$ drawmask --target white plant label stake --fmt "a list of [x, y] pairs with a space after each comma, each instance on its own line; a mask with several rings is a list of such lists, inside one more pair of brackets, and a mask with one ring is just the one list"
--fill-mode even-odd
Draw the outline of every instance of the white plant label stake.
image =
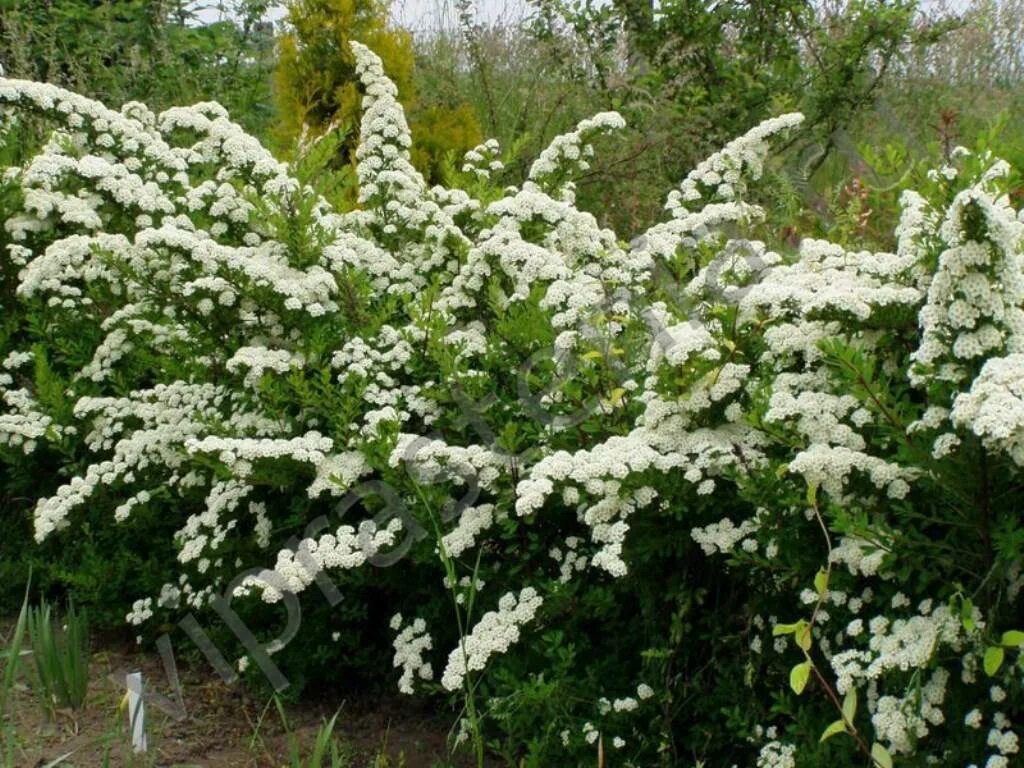
[[136, 753], [142, 753], [147, 751], [147, 746], [145, 730], [145, 715], [143, 695], [143, 686], [141, 672], [136, 672], [126, 675], [126, 683], [128, 691], [128, 715], [132, 746]]

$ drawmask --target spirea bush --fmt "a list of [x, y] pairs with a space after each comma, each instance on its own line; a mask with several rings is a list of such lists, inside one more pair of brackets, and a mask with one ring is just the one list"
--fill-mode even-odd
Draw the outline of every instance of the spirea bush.
[[211, 103], [154, 114], [138, 103], [116, 111], [49, 85], [0, 80], [5, 120], [46, 117], [57, 125], [41, 152], [3, 177], [18, 206], [6, 221], [21, 321], [4, 349], [0, 443], [9, 466], [24, 470], [41, 450], [65, 456], [63, 484], [35, 505], [34, 537], [45, 546], [86, 526], [125, 532], [139, 525], [167, 539], [151, 542], [166, 583], [133, 599], [126, 621], [140, 628], [226, 600], [261, 611], [303, 592], [306, 602], [357, 597], [367, 605], [360, 623], [303, 622], [300, 635], [366, 637], [389, 630], [394, 667], [374, 670], [407, 694], [450, 695], [460, 704], [453, 741], [471, 740], [479, 761], [487, 745], [518, 765], [591, 765], [599, 750], [620, 765], [964, 765], [1005, 768], [1020, 758], [1015, 721], [1022, 702], [1021, 530], [1017, 498], [1024, 459], [1024, 224], [1005, 193], [1011, 169], [995, 158], [960, 150], [916, 192], [905, 192], [892, 254], [806, 238], [796, 248], [770, 243], [755, 199], [773, 138], [799, 125], [800, 115], [783, 115], [754, 128], [702, 163], [668, 195], [665, 220], [627, 243], [574, 204], [573, 178], [587, 169], [594, 137], [623, 127], [617, 113], [598, 114], [551, 143], [519, 187], [500, 186], [500, 149], [488, 142], [466, 155], [461, 188], [428, 187], [410, 162], [410, 136], [395, 90], [372, 51], [353, 44], [364, 94], [356, 210], [336, 211], [318, 192], [317, 173], [301, 160], [283, 166]]

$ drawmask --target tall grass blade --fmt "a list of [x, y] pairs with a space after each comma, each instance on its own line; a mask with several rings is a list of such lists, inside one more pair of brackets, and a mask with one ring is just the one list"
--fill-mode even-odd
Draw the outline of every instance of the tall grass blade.
[[87, 696], [89, 659], [87, 618], [84, 612], [78, 612], [70, 604], [65, 617], [65, 626], [61, 628], [59, 618], [47, 602], [43, 601], [38, 607], [29, 609], [27, 622], [35, 664], [39, 695], [46, 710], [52, 714], [55, 708], [81, 709]]
[[3, 687], [0, 691], [0, 721], [6, 716], [9, 699], [14, 686], [26, 631], [29, 609], [28, 604], [29, 592], [31, 584], [31, 573], [30, 571], [21, 609], [6, 653], [7, 657], [4, 667]]

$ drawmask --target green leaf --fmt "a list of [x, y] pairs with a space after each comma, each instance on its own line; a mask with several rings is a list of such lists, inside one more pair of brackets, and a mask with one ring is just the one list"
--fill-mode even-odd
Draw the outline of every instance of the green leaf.
[[1024, 645], [1024, 631], [1016, 630], [1011, 630], [1003, 633], [1001, 640], [1001, 645], [1008, 647], [1018, 648]]
[[820, 569], [814, 579], [814, 586], [819, 596], [823, 597], [828, 589], [829, 577], [828, 571], [824, 569]]
[[794, 636], [797, 646], [806, 652], [810, 650], [813, 640], [811, 630], [811, 626], [806, 622], [800, 622], [801, 626], [796, 631]]
[[810, 507], [815, 507], [817, 502], [817, 495], [818, 487], [816, 483], [812, 483], [808, 485], [807, 492], [807, 502]]
[[796, 623], [786, 624], [776, 624], [773, 628], [773, 636], [781, 636], [794, 633], [803, 622], [801, 621]]
[[806, 661], [793, 667], [790, 674], [790, 686], [797, 695], [801, 694], [805, 688], [809, 679], [812, 667], [810, 660]]
[[853, 724], [857, 710], [857, 693], [855, 689], [852, 689], [847, 692], [842, 705], [842, 712], [843, 716], [848, 723]]
[[986, 674], [991, 677], [997, 673], [1003, 662], [1005, 655], [1005, 650], [999, 646], [989, 646], [984, 653], [983, 662], [983, 667]]
[[875, 742], [871, 748], [871, 756], [877, 766], [881, 768], [893, 768], [893, 762], [892, 757], [887, 749], [882, 744]]
[[823, 732], [819, 740], [819, 743], [824, 741], [837, 734], [846, 732], [846, 724], [844, 720], [837, 720], [830, 724]]
[[961, 605], [961, 619], [964, 629], [969, 632], [975, 628], [976, 624], [973, 615], [973, 602], [968, 598], [963, 598]]
[[32, 579], [32, 571], [30, 567], [22, 605], [8, 648], [9, 654], [3, 673], [0, 690], [0, 716], [6, 715], [8, 709], [8, 705], [14, 687], [27, 627], [29, 606], [28, 602]]

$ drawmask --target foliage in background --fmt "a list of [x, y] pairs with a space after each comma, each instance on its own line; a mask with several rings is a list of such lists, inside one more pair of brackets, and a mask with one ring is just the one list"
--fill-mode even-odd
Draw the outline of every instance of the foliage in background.
[[337, 126], [343, 132], [353, 131], [358, 121], [360, 96], [350, 41], [359, 39], [379, 51], [386, 70], [397, 86], [403, 102], [409, 103], [414, 96], [412, 39], [408, 32], [395, 28], [389, 21], [387, 4], [381, 0], [293, 0], [288, 4], [287, 29], [278, 37], [279, 55], [275, 72], [275, 95], [280, 122], [278, 129], [285, 142], [295, 141], [307, 128], [312, 136], [318, 136]]
[[[509, 180], [518, 182], [526, 177], [530, 163], [556, 135], [568, 129], [585, 115], [604, 106], [603, 101], [587, 82], [564, 75], [576, 52], [557, 41], [540, 40], [520, 24], [488, 24], [473, 20], [464, 14], [416, 36], [416, 80], [418, 89], [428, 101], [449, 104], [468, 104], [484, 134], [499, 141], [505, 149]], [[415, 133], [416, 141], [430, 138], [422, 132]], [[605, 178], [611, 182], [619, 177], [609, 172]], [[637, 176], [637, 189], [647, 181]]]
[[613, 3], [538, 0], [530, 31], [540, 39], [565, 49], [563, 78], [587, 83], [602, 107], [622, 110], [636, 130], [627, 145], [622, 176], [650, 179], [622, 201], [601, 180], [610, 173], [617, 176], [614, 159], [593, 174], [593, 196], [582, 188], [580, 204], [605, 211], [635, 211], [631, 225], [648, 224], [658, 215], [660, 190], [737, 131], [784, 109], [799, 109], [808, 117], [801, 135], [792, 139], [801, 153], [801, 172], [810, 175], [834, 148], [836, 132], [849, 127], [855, 119], [871, 111], [877, 91], [889, 78], [891, 68], [909, 52], [927, 48], [949, 28], [944, 18], [929, 23], [918, 12], [916, 0], [865, 0], [824, 4], [801, 0], [705, 3], [680, 0], [656, 4], [643, 0], [621, 0]]
[[[929, 7], [934, 15], [959, 13], [960, 25], [933, 45], [916, 50], [896, 67], [895, 76], [880, 92], [879, 106], [870, 117], [854, 125], [851, 132], [859, 141], [879, 144], [898, 136], [905, 142], [913, 155], [922, 156], [922, 149], [937, 141], [945, 152], [955, 144], [985, 133], [998, 142], [998, 153], [1016, 166], [1024, 159], [1024, 140], [1010, 126], [1024, 114], [1024, 90], [1022, 80], [1024, 51], [1020, 45], [1024, 7], [1020, 0], [985, 0], [964, 6], [947, 2], [934, 3]], [[1005, 126], [996, 136], [991, 130], [999, 124]]]
[[139, 99], [158, 108], [215, 99], [233, 111], [249, 130], [263, 132], [273, 116], [270, 101], [269, 75], [274, 56], [272, 27], [262, 19], [275, 0], [228, 0], [224, 5], [233, 19], [201, 24], [195, 15], [195, 3], [184, 0], [12, 0], [0, 5], [0, 62], [7, 76], [54, 83], [117, 105]]
[[278, 39], [279, 54], [275, 72], [275, 95], [279, 120], [275, 131], [285, 147], [335, 130], [348, 137], [339, 148], [341, 164], [355, 162], [361, 96], [350, 41], [359, 41], [378, 51], [388, 75], [398, 88], [399, 98], [411, 116], [413, 131], [418, 140], [414, 162], [432, 181], [443, 178], [447, 164], [481, 142], [480, 128], [474, 113], [458, 100], [443, 99], [425, 102], [417, 96], [414, 74], [414, 46], [411, 34], [394, 26], [389, 19], [389, 3], [382, 0], [292, 0], [289, 4], [285, 30]]

